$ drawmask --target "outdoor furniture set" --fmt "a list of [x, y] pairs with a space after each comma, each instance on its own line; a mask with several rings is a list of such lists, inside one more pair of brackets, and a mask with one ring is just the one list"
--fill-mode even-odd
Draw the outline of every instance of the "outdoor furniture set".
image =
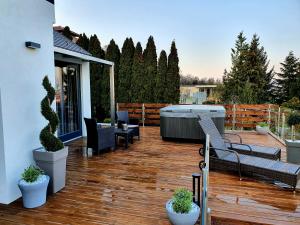
[[[281, 151], [279, 148], [254, 145], [247, 144], [243, 144], [241, 137], [239, 143], [233, 143], [229, 140], [222, 137], [211, 118], [203, 115], [199, 115], [199, 123], [204, 133], [210, 137], [210, 169], [226, 171], [237, 172], [241, 180], [242, 175], [255, 176], [271, 181], [278, 184], [278, 182], [289, 185], [295, 190], [298, 181], [300, 177], [300, 165], [280, 161], [281, 155]], [[200, 147], [199, 154], [203, 156], [204, 154], [203, 148]], [[200, 170], [203, 163], [202, 160], [199, 164]]]
[[[97, 123], [95, 119], [84, 118], [87, 130], [87, 142], [86, 151], [88, 151], [88, 148], [92, 148], [93, 150], [98, 152], [108, 148], [115, 149], [117, 145], [119, 137], [123, 137], [125, 142], [124, 148], [127, 149], [130, 141], [131, 145], [133, 142], [133, 137], [138, 136], [138, 139], [140, 139], [139, 128], [139, 124], [128, 124], [127, 129], [123, 129], [122, 126], [125, 123], [129, 122], [128, 116], [128, 112], [119, 111], [118, 113], [117, 111], [118, 123], [121, 126], [115, 125], [115, 128], [109, 124], [101, 123]], [[125, 118], [127, 114], [127, 119]]]

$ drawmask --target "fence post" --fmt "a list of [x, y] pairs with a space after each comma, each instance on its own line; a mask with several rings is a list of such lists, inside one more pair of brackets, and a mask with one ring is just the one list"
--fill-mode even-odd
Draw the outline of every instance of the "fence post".
[[236, 120], [236, 106], [237, 105], [233, 104], [233, 108], [232, 109], [233, 113], [232, 128], [234, 130], [235, 130]]
[[280, 106], [278, 110], [278, 114], [277, 127], [277, 131], [279, 137], [280, 134], [280, 121], [281, 107]]
[[142, 120], [143, 128], [145, 125], [145, 107], [143, 102], [142, 104]]
[[116, 111], [119, 111], [119, 103], [117, 103], [116, 106]]
[[268, 104], [268, 121], [267, 122], [270, 128], [271, 122], [271, 104]]
[[281, 138], [284, 139], [284, 138], [285, 128], [284, 130], [285, 126], [285, 115], [286, 114], [282, 113], [282, 121], [281, 134]]

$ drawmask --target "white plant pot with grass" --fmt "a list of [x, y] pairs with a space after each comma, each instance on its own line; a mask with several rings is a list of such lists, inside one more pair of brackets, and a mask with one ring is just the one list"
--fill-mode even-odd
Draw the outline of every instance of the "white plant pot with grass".
[[169, 200], [166, 204], [166, 208], [167, 214], [169, 219], [173, 225], [194, 225], [197, 221], [199, 217], [200, 213], [200, 207], [194, 203], [193, 204], [192, 197], [192, 193], [186, 189], [179, 189], [175, 191], [175, 192], [172, 199]]
[[35, 208], [45, 204], [46, 200], [48, 183], [49, 183], [49, 176], [45, 175], [44, 175], [43, 171], [36, 167], [32, 166], [31, 166], [26, 169], [22, 175], [22, 178], [18, 183], [19, 188], [22, 194], [23, 204], [24, 208]]
[[267, 123], [261, 122], [262, 123], [258, 123], [256, 126], [256, 132], [261, 135], [267, 135], [269, 131], [269, 127]]
[[41, 113], [49, 122], [42, 130], [40, 134], [40, 139], [41, 143], [44, 148], [35, 150], [33, 151], [33, 155], [37, 165], [43, 170], [44, 170], [46, 174], [50, 176], [50, 181], [48, 191], [50, 193], [55, 193], [65, 187], [66, 175], [66, 165], [68, 153], [68, 147], [65, 147], [63, 144], [55, 135], [59, 123], [59, 119], [56, 113], [52, 110], [51, 105], [54, 100], [55, 96], [55, 90], [51, 85], [49, 81], [47, 75], [43, 81], [43, 85], [47, 92], [47, 94], [41, 103]]
[[296, 140], [295, 135], [295, 126], [299, 126], [300, 124], [300, 114], [296, 113], [291, 113], [288, 118], [287, 122], [288, 124], [291, 128], [291, 139], [287, 139], [285, 140], [287, 151], [287, 161], [292, 163], [299, 164], [300, 164], [300, 140]]

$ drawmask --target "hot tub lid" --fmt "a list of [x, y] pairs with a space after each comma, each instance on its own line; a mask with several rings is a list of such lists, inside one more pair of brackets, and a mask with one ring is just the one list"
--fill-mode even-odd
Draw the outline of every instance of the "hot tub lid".
[[160, 109], [160, 116], [169, 117], [179, 117], [192, 118], [196, 118], [198, 114], [205, 115], [212, 117], [225, 117], [225, 109], [223, 106], [207, 105], [172, 105]]

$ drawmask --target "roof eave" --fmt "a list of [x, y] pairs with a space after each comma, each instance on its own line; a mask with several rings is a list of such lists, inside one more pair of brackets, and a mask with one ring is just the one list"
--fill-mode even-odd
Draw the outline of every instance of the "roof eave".
[[114, 64], [114, 63], [110, 61], [98, 58], [91, 56], [76, 52], [68, 50], [63, 48], [57, 47], [54, 46], [54, 52], [62, 54], [67, 55], [78, 58], [83, 60], [88, 61], [99, 63], [111, 66], [115, 65]]

